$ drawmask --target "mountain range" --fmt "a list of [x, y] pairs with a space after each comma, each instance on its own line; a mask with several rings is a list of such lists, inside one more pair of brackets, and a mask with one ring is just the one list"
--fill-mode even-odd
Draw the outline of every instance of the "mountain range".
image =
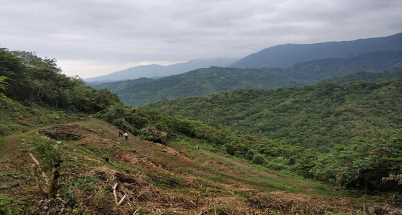
[[[160, 78], [144, 78], [100, 85], [114, 85], [110, 88], [131, 104], [142, 104], [162, 100], [158, 102], [139, 107], [133, 107], [121, 102], [117, 96], [106, 90], [96, 90], [79, 80], [65, 76], [53, 61], [28, 52], [15, 52], [0, 48], [0, 214], [270, 214], [402, 214], [402, 107], [401, 52], [394, 50], [373, 51], [350, 57], [336, 57], [300, 62], [285, 68], [237, 68], [215, 67], [197, 69], [186, 73]], [[128, 137], [120, 137], [120, 132], [127, 132]]]
[[221, 66], [225, 67], [231, 64], [236, 61], [236, 59], [228, 58], [214, 58], [210, 59], [200, 59], [192, 60], [187, 62], [174, 64], [170, 65], [162, 65], [154, 64], [148, 65], [138, 66], [115, 72], [105, 75], [92, 78], [85, 79], [86, 82], [91, 83], [97, 83], [112, 82], [124, 80], [128, 80], [142, 78], [158, 78], [187, 72], [195, 69], [208, 67], [215, 66]]
[[247, 56], [243, 58], [231, 65], [232, 67], [247, 68], [257, 68], [266, 67], [270, 68], [279, 67], [288, 67], [298, 63], [320, 59], [333, 58], [351, 58], [365, 53], [381, 51], [402, 51], [402, 34], [399, 33], [389, 36], [354, 40], [350, 41], [328, 42], [309, 44], [286, 44], [273, 46]]
[[157, 65], [157, 64], [138, 66], [115, 72], [106, 75], [85, 79], [86, 82], [96, 84], [102, 83], [136, 79], [141, 78], [159, 78], [184, 73], [192, 70], [214, 66], [219, 67], [246, 68], [284, 68], [291, 67], [297, 64], [312, 61], [324, 59], [330, 59], [355, 58], [363, 54], [387, 51], [392, 51], [401, 52], [402, 48], [402, 34], [399, 33], [389, 36], [354, 40], [350, 41], [330, 42], [326, 42], [310, 44], [286, 44], [278, 45], [264, 49], [258, 52], [249, 55], [241, 59], [227, 58], [195, 59], [187, 62], [168, 65]]
[[[205, 61], [199, 64], [193, 62], [168, 66], [164, 66], [164, 70], [153, 69], [161, 66], [144, 66], [139, 68], [146, 68], [147, 73], [157, 74], [162, 77], [149, 76], [144, 78], [123, 81], [104, 83], [97, 83], [91, 84], [97, 89], [108, 89], [119, 96], [121, 100], [131, 105], [141, 105], [159, 101], [191, 96], [202, 96], [217, 92], [229, 91], [241, 89], [272, 89], [284, 87], [291, 87], [312, 84], [322, 80], [335, 78], [359, 72], [369, 72], [373, 73], [394, 70], [401, 68], [402, 56], [402, 34], [395, 34], [390, 36], [355, 40], [351, 41], [318, 43], [314, 44], [296, 44], [278, 45], [247, 56], [228, 67], [202, 67], [186, 72], [184, 68], [189, 69], [198, 65], [207, 65]], [[113, 74], [108, 76], [114, 76], [121, 80], [132, 76], [136, 70], [133, 69]], [[105, 81], [102, 77], [94, 81]], [[180, 73], [175, 75], [167, 76], [167, 70], [169, 74]], [[222, 61], [223, 66], [230, 61]]]
[[394, 70], [400, 70], [402, 57], [400, 52], [394, 51], [380, 51], [378, 52], [368, 53], [350, 58], [334, 58], [311, 61], [297, 64], [285, 69], [275, 68], [228, 68], [214, 67], [198, 69], [182, 74], [165, 77], [158, 79], [150, 79], [146, 78], [95, 85], [96, 89], [107, 89], [118, 95], [123, 102], [132, 105], [141, 105], [164, 100], [170, 100], [181, 97], [198, 96], [202, 96], [217, 92], [221, 92], [242, 89], [272, 89], [286, 87], [292, 87], [312, 84], [322, 80], [335, 78], [363, 71], [373, 73]]

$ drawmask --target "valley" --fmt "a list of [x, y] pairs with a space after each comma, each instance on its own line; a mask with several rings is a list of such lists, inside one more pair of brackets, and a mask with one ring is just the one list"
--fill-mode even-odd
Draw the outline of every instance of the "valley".
[[[199, 68], [171, 76], [144, 78], [97, 84], [86, 83], [81, 79], [64, 75], [54, 59], [40, 57], [30, 52], [0, 49], [0, 214], [401, 214], [402, 188], [402, 53], [396, 46], [400, 37], [400, 33], [386, 38], [370, 39], [370, 46], [353, 47], [366, 41], [351, 41], [347, 47], [360, 51], [351, 56], [335, 55], [331, 58], [310, 59], [303, 56], [287, 65], [266, 65], [259, 67], [217, 67]], [[373, 40], [394, 42], [379, 50], [373, 50]], [[127, 140], [119, 134], [129, 134]]]

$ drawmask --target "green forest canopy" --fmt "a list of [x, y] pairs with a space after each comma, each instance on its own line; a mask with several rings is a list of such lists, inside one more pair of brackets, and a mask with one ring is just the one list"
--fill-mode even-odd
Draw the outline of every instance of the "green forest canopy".
[[[316, 85], [298, 88], [292, 88], [273, 90], [244, 90], [215, 94], [205, 97], [194, 97], [156, 103], [144, 108], [171, 115], [201, 120], [208, 124], [222, 127], [226, 126], [235, 130], [242, 134], [250, 134], [255, 137], [265, 136], [278, 144], [264, 144], [258, 140], [249, 145], [236, 145], [232, 147], [231, 152], [238, 152], [238, 149], [243, 148], [240, 154], [249, 157], [247, 151], [259, 152], [270, 161], [274, 161], [277, 167], [290, 167], [304, 175], [349, 186], [363, 185], [363, 178], [371, 179], [373, 187], [380, 184], [382, 178], [390, 174], [397, 175], [401, 173], [401, 81], [397, 79], [376, 79], [372, 81], [357, 81], [355, 76], [351, 81], [340, 81], [324, 82]], [[378, 75], [382, 77], [390, 77], [385, 75]]]
[[61, 108], [70, 111], [77, 111], [89, 113], [94, 113], [103, 109], [110, 105], [119, 103], [118, 97], [105, 90], [96, 90], [87, 86], [78, 78], [70, 78], [61, 73], [61, 70], [58, 68], [55, 59], [41, 58], [29, 52], [13, 51], [9, 51], [6, 49], [0, 49], [0, 70], [2, 78], [0, 84], [1, 89], [3, 90], [5, 95], [11, 98], [28, 104], [33, 103], [42, 105], [46, 105], [53, 108]]

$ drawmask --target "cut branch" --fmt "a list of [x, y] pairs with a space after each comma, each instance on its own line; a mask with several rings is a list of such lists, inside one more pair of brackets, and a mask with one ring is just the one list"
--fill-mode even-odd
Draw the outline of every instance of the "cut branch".
[[114, 183], [116, 184], [112, 187], [113, 190], [114, 200], [117, 205], [118, 203], [118, 199], [116, 189], [118, 185], [118, 183]]
[[29, 153], [29, 155], [34, 162], [37, 166], [40, 166], [40, 164], [38, 160], [36, 159], [32, 153]]
[[113, 187], [112, 186], [113, 191], [114, 201], [116, 205], [117, 206], [121, 205], [125, 199], [127, 195], [128, 194], [124, 194], [122, 198], [118, 201], [117, 190], [118, 183], [115, 183]]
[[125, 193], [124, 195], [117, 204], [117, 206], [121, 205], [124, 200], [125, 199], [127, 195]]
[[44, 179], [46, 185], [49, 185], [49, 180], [47, 176], [43, 170], [42, 170], [39, 162], [32, 153], [29, 153], [29, 157], [30, 156], [32, 160], [38, 168], [38, 170], [39, 170], [41, 174], [43, 179]]

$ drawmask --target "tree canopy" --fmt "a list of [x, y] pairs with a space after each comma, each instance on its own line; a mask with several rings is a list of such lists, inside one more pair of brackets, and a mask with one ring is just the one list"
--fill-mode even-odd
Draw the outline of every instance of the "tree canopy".
[[[0, 81], [0, 87], [4, 92], [5, 95], [16, 100], [27, 104], [34, 103], [67, 110], [94, 113], [99, 111], [110, 105], [120, 103], [118, 97], [105, 90], [96, 90], [87, 86], [78, 78], [73, 78], [65, 76], [57, 65], [55, 59], [41, 58], [30, 52], [12, 51], [5, 49], [0, 49], [0, 74], [3, 78]], [[7, 88], [5, 81], [8, 83]]]

